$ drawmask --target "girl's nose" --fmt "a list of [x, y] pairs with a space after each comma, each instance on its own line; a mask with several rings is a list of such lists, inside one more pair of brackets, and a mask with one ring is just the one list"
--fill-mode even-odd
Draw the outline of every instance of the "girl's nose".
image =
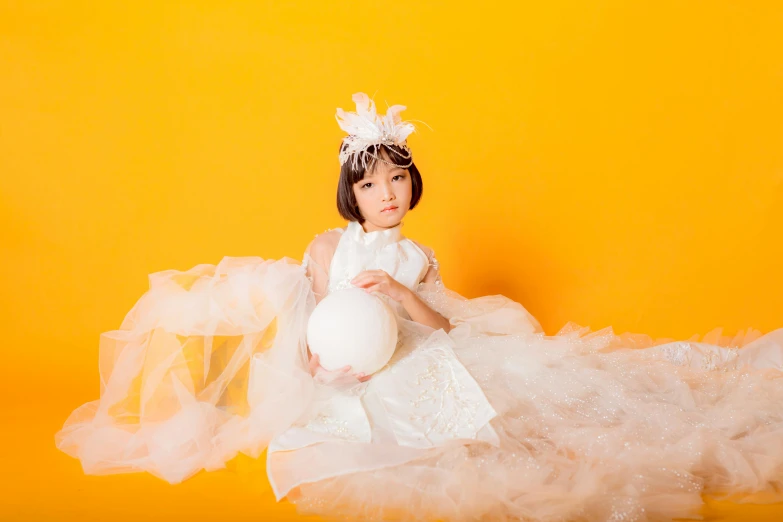
[[384, 200], [388, 200], [394, 197], [393, 191], [390, 185], [386, 184], [384, 186], [383, 194], [383, 198]]

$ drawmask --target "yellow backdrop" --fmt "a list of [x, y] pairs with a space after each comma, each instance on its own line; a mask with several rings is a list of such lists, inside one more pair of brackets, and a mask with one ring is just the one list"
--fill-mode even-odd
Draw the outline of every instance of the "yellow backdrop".
[[5, 512], [40, 509], [39, 496], [60, 495], [61, 515], [81, 513], [95, 500], [106, 513], [144, 514], [152, 504], [135, 502], [116, 507], [127, 490], [174, 505], [195, 501], [187, 488], [201, 488], [199, 514], [216, 510], [220, 498], [234, 499], [240, 514], [258, 489], [235, 484], [210, 497], [212, 477], [199, 476], [175, 489], [151, 477], [78, 478], [78, 463], [53, 450], [53, 435], [71, 409], [98, 395], [97, 352], [99, 332], [115, 329], [146, 287], [149, 272], [217, 262], [225, 255], [298, 258], [316, 233], [343, 224], [334, 206], [341, 132], [333, 118], [336, 107], [353, 110], [353, 92], [373, 94], [381, 112], [396, 102], [409, 106], [402, 116], [427, 122], [409, 140], [425, 182], [424, 200], [405, 220], [404, 233], [436, 249], [446, 284], [467, 296], [501, 293], [523, 303], [552, 334], [567, 322], [683, 339], [722, 326], [728, 336], [750, 327], [766, 332], [783, 325], [783, 48], [781, 2], [578, 1], [457, 3], [398, 0], [391, 2], [9, 2], [0, 6], [0, 186], [2, 314], [5, 358], [2, 379], [10, 423], [20, 429], [2, 434], [14, 474]]

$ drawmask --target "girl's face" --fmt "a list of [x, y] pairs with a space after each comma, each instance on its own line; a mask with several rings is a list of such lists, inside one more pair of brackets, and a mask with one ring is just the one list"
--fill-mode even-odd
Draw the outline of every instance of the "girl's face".
[[[366, 172], [363, 178], [353, 185], [354, 194], [360, 211], [365, 220], [363, 227], [366, 232], [394, 227], [399, 224], [409, 209], [412, 195], [412, 185], [410, 175], [407, 169], [403, 169], [377, 160], [372, 172]], [[382, 157], [389, 160], [388, 156], [382, 151]]]

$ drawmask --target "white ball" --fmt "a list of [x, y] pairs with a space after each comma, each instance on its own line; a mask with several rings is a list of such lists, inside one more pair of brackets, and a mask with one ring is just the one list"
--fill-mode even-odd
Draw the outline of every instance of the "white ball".
[[395, 314], [382, 299], [359, 288], [347, 288], [329, 294], [320, 301], [311, 315], [307, 327], [307, 340], [311, 353], [319, 355], [319, 362], [324, 369], [331, 371], [350, 365], [352, 373], [372, 374], [379, 370], [389, 362], [396, 348], [398, 331]]

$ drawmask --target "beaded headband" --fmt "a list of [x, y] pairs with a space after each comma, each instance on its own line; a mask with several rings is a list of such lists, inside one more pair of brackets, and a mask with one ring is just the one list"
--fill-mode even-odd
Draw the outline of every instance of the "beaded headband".
[[[356, 105], [356, 112], [347, 112], [337, 107], [336, 119], [341, 129], [349, 134], [343, 140], [343, 146], [339, 154], [340, 166], [350, 160], [353, 168], [357, 169], [360, 163], [365, 170], [367, 166], [367, 156], [401, 168], [407, 168], [413, 163], [410, 150], [405, 139], [415, 130], [414, 125], [408, 121], [402, 121], [399, 114], [407, 106], [397, 105], [389, 107], [385, 116], [381, 116], [376, 113], [375, 103], [364, 93], [354, 93], [352, 98]], [[405, 159], [410, 161], [403, 166], [389, 161], [369, 151], [370, 146], [394, 145], [402, 149], [402, 154]]]

